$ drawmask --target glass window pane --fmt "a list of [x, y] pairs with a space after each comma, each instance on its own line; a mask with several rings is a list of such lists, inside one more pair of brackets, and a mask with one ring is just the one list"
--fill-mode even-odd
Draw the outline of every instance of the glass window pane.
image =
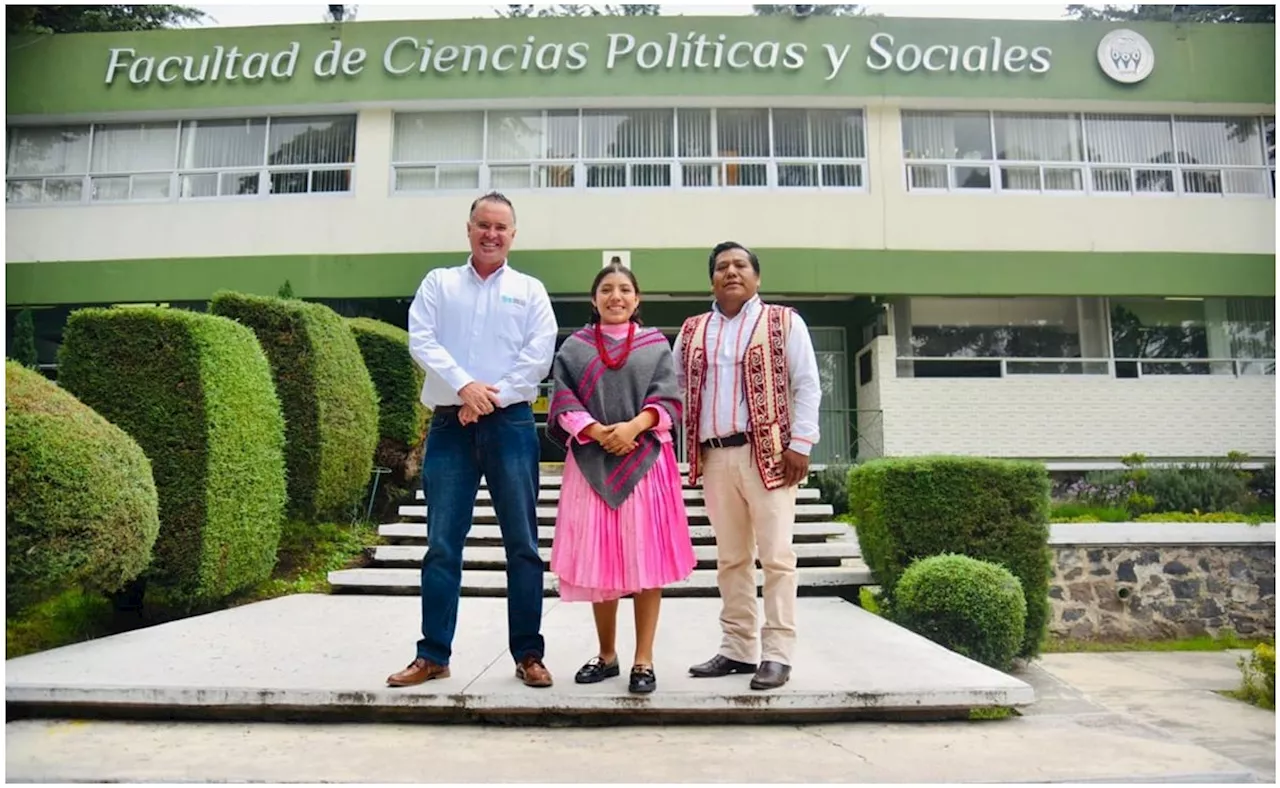
[[[1208, 341], [1205, 323], [1205, 307], [1203, 301], [1174, 301], [1163, 299], [1150, 298], [1146, 299], [1111, 299], [1111, 328], [1113, 355], [1120, 359], [1208, 359]], [[1157, 374], [1157, 370], [1142, 365], [1142, 374]]]
[[862, 175], [862, 166], [858, 164], [823, 164], [821, 167], [822, 187], [849, 187], [854, 188], [863, 186]]
[[767, 164], [750, 164], [726, 163], [723, 170], [724, 174], [724, 182], [725, 186], [762, 187], [768, 185], [768, 175]]
[[[490, 112], [488, 118], [488, 145], [487, 160], [492, 161], [511, 161], [534, 160], [542, 158], [546, 140], [544, 118], [542, 112]], [[528, 172], [526, 167], [524, 187], [527, 187]]]
[[7, 175], [25, 175], [82, 174], [87, 171], [89, 151], [89, 126], [76, 126], [72, 127], [48, 127], [40, 128], [10, 127], [9, 132], [7, 166]]
[[1183, 190], [1190, 194], [1221, 194], [1223, 190], [1222, 173], [1218, 170], [1184, 170], [1182, 174]]
[[178, 124], [173, 122], [162, 124], [135, 124], [101, 125], [96, 126], [93, 133], [91, 173], [131, 173], [174, 169], [177, 151]]
[[575, 110], [553, 110], [547, 112], [547, 124], [545, 158], [554, 160], [559, 159], [577, 159], [580, 155], [579, 129], [580, 123], [579, 112]]
[[595, 159], [628, 159], [670, 157], [673, 153], [674, 110], [591, 110], [584, 112], [582, 117], [584, 158]]
[[773, 120], [773, 134], [774, 156], [781, 158], [793, 158], [810, 157], [814, 155], [807, 113], [804, 109], [775, 109], [772, 114]]
[[1267, 172], [1263, 170], [1223, 170], [1222, 175], [1223, 192], [1227, 194], [1252, 194], [1265, 195], [1269, 194], [1269, 177]]
[[778, 164], [778, 186], [783, 187], [810, 187], [818, 185], [818, 168], [816, 164], [788, 164]]
[[489, 167], [490, 185], [495, 189], [526, 189], [531, 187], [531, 167], [527, 165], [521, 166], [493, 166]]
[[1008, 191], [1041, 191], [1040, 171], [1038, 167], [1000, 167], [1001, 188]]
[[1174, 120], [1179, 151], [1179, 163], [1188, 164], [1249, 165], [1261, 167], [1264, 163], [1263, 146], [1259, 144], [1260, 126], [1259, 119], [1255, 117], [1179, 117]]
[[256, 195], [260, 193], [260, 186], [261, 178], [259, 172], [235, 172], [219, 174], [219, 196], [241, 196]]
[[47, 178], [44, 183], [44, 202], [53, 202], [57, 203], [68, 202], [80, 202], [82, 198], [84, 185], [82, 178]]
[[1167, 116], [1121, 115], [1086, 115], [1084, 120], [1085, 132], [1088, 142], [1088, 160], [1093, 162], [1133, 164], [1174, 162], [1171, 118]]
[[1132, 192], [1132, 187], [1129, 169], [1114, 169], [1098, 168], [1092, 170], [1094, 190], [1100, 192]]
[[1080, 358], [1082, 345], [1077, 298], [968, 298], [920, 297], [910, 299], [910, 308], [904, 318], [909, 324], [910, 340], [906, 355], [919, 357], [1020, 358]]
[[720, 166], [713, 164], [683, 164], [682, 168], [683, 174], [683, 185], [687, 187], [705, 187], [719, 185]]
[[770, 153], [769, 138], [769, 111], [761, 109], [721, 109], [716, 111], [717, 155], [729, 158], [768, 157]]
[[1174, 175], [1172, 171], [1166, 170], [1139, 169], [1134, 171], [1135, 190], [1141, 192], [1174, 192]]
[[943, 112], [903, 111], [902, 116], [904, 154], [906, 158], [940, 160], [963, 159], [988, 160], [993, 159], [990, 116], [984, 112]]
[[184, 121], [182, 125], [178, 168], [183, 170], [209, 168], [259, 166], [265, 163], [266, 128], [267, 122], [265, 117], [235, 120]]
[[535, 185], [546, 188], [569, 188], [574, 186], [576, 182], [576, 168], [572, 165], [544, 165], [537, 168], [535, 172]]
[[1079, 117], [1071, 114], [1025, 114], [995, 113], [994, 124], [998, 158], [1022, 161], [1083, 161], [1082, 127]]
[[1084, 187], [1084, 179], [1083, 172], [1078, 169], [1054, 168], [1044, 168], [1044, 189], [1054, 191], [1082, 191]]
[[436, 181], [435, 168], [429, 167], [412, 168], [408, 167], [396, 167], [395, 172], [395, 191], [421, 191], [434, 189]]
[[976, 167], [960, 166], [954, 168], [954, 184], [956, 189], [990, 189], [992, 185], [991, 172], [990, 167]]
[[864, 130], [861, 110], [809, 110], [810, 132], [814, 156], [826, 158], [864, 158], [866, 154]]
[[217, 197], [219, 176], [213, 173], [182, 176], [181, 182], [181, 197], [187, 198]]
[[268, 163], [275, 166], [319, 164], [352, 163], [354, 159], [356, 116], [292, 118], [271, 118]]
[[124, 201], [129, 199], [130, 191], [130, 179], [126, 176], [118, 177], [96, 177], [91, 180], [91, 198], [95, 201]]
[[395, 116], [393, 132], [393, 163], [481, 161], [483, 157], [484, 112], [430, 112], [426, 113], [402, 113]]
[[948, 171], [946, 165], [908, 165], [909, 189], [948, 189]]
[[639, 164], [631, 166], [632, 187], [665, 187], [671, 185], [671, 169], [669, 164]]
[[677, 114], [678, 151], [677, 155], [681, 157], [698, 158], [710, 157], [715, 154], [711, 139], [711, 109], [678, 109]]
[[351, 191], [351, 169], [335, 169], [333, 170], [313, 170], [311, 174], [311, 190], [315, 193], [339, 193]]
[[43, 188], [41, 180], [9, 180], [6, 185], [6, 202], [18, 204], [37, 203], [41, 201]]

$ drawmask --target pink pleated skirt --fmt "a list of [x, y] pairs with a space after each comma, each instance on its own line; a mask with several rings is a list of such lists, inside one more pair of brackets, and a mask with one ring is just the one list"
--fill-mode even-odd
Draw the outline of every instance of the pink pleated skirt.
[[570, 602], [603, 602], [645, 590], [659, 588], [689, 577], [696, 564], [682, 492], [682, 481], [671, 442], [663, 442], [659, 459], [616, 511], [610, 508], [589, 485], [569, 452], [565, 463], [550, 564], [552, 572], [559, 578], [559, 597]]

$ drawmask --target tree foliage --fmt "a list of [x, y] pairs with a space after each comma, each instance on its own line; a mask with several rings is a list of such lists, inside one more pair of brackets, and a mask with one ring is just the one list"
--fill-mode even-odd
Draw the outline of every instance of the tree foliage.
[[38, 357], [33, 314], [30, 309], [23, 309], [16, 315], [13, 334], [11, 358], [27, 368], [35, 369], [38, 364]]
[[208, 15], [196, 8], [177, 5], [86, 5], [80, 6], [6, 5], [7, 35], [107, 32], [130, 32], [175, 27], [202, 21]]
[[659, 4], [588, 5], [580, 4], [559, 4], [542, 6], [518, 4], [511, 4], [496, 9], [499, 16], [510, 18], [527, 18], [609, 16], [659, 16]]
[[759, 16], [818, 16], [837, 17], [860, 16], [866, 15], [865, 9], [859, 5], [797, 5], [789, 4], [787, 5], [752, 5], [753, 14]]
[[1068, 5], [1066, 9], [1068, 17], [1082, 21], [1107, 21], [1111, 22], [1128, 21], [1206, 23], [1275, 23], [1275, 5], [1142, 5], [1126, 6], [1106, 5], [1101, 7], [1084, 5]]

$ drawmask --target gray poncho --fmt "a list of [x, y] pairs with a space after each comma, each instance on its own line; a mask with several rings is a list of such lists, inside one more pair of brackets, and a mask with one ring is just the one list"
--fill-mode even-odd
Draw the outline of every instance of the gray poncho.
[[[674, 430], [680, 425], [681, 409], [675, 366], [669, 343], [658, 329], [636, 328], [631, 354], [619, 370], [609, 369], [602, 361], [596, 346], [594, 327], [589, 325], [566, 339], [555, 357], [552, 370], [554, 386], [548, 417], [548, 436], [559, 444], [566, 446], [588, 483], [611, 508], [617, 509], [659, 458], [661, 446], [651, 429], [641, 433], [632, 452], [621, 457], [610, 454], [594, 441], [581, 444], [571, 438], [558, 422], [562, 414], [583, 410], [603, 425], [629, 421], [650, 405], [665, 409]], [[622, 352], [627, 339], [604, 337], [610, 357], [616, 359]]]

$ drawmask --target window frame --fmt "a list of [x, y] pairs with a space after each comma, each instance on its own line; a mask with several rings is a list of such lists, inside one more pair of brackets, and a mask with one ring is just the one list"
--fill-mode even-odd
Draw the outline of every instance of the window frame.
[[[901, 186], [907, 193], [927, 195], [960, 194], [971, 196], [1030, 196], [1126, 198], [1141, 197], [1164, 199], [1182, 198], [1203, 199], [1276, 199], [1275, 162], [1269, 162], [1266, 137], [1268, 120], [1274, 125], [1274, 115], [1259, 114], [1225, 115], [1218, 113], [1203, 115], [1184, 113], [1108, 113], [1077, 111], [979, 110], [919, 107], [903, 107], [900, 111], [899, 151], [902, 157]], [[1204, 165], [1179, 163], [1119, 163], [1090, 161], [1088, 157], [1088, 118], [1120, 118], [1134, 116], [1168, 120], [1174, 157], [1179, 157], [1178, 120], [1203, 117], [1233, 117], [1248, 118], [1257, 124], [1257, 135], [1262, 163], [1255, 165]], [[909, 158], [906, 146], [904, 117], [909, 113], [941, 115], [986, 113], [993, 157], [988, 159]], [[996, 115], [1019, 117], [1064, 113], [1078, 127], [1083, 158], [1079, 160], [1047, 161], [997, 158]], [[1266, 192], [1195, 192], [1186, 189], [1186, 175], [1193, 172], [1215, 172], [1222, 179], [1228, 171], [1257, 172], [1270, 177]], [[1013, 189], [1003, 187], [1000, 176], [1003, 169], [1028, 169], [1039, 168], [1040, 189]], [[1138, 171], [1169, 172], [1174, 182], [1171, 191], [1139, 190], [1135, 188]], [[1045, 170], [1068, 170], [1080, 173], [1081, 189], [1051, 189], [1045, 187]], [[957, 168], [987, 169], [991, 184], [984, 188], [965, 188], [954, 185]], [[944, 168], [946, 173], [946, 187], [916, 187], [913, 182], [913, 168]], [[1128, 190], [1104, 190], [1096, 188], [1095, 175], [1104, 171], [1127, 171]]]
[[[499, 188], [508, 193], [541, 192], [588, 192], [593, 193], [690, 191], [862, 193], [869, 193], [869, 144], [866, 106], [827, 107], [661, 106], [608, 107], [614, 112], [655, 111], [671, 112], [671, 155], [648, 157], [584, 157], [585, 113], [604, 108], [549, 106], [527, 112], [542, 114], [544, 134], [549, 113], [576, 113], [578, 140], [575, 158], [496, 160], [489, 159], [489, 126], [491, 113], [509, 113], [510, 109], [480, 109], [398, 110], [393, 113], [391, 149], [388, 177], [388, 196], [395, 198], [447, 194], [463, 190]], [[395, 118], [402, 115], [425, 117], [435, 114], [470, 114], [481, 113], [483, 120], [481, 159], [453, 162], [395, 158]], [[856, 113], [862, 149], [861, 157], [780, 157], [776, 155], [774, 109]], [[705, 110], [711, 114], [707, 128], [712, 147], [718, 149], [718, 119], [720, 111], [746, 110], [767, 111], [770, 156], [681, 156], [680, 113]], [[397, 187], [399, 171], [452, 165], [477, 168], [477, 186], [424, 189], [402, 189]], [[818, 185], [780, 185], [777, 167], [799, 164], [818, 167]], [[824, 166], [856, 166], [861, 183], [857, 186], [822, 185]], [[626, 168], [626, 185], [587, 185], [590, 167], [613, 166]], [[492, 170], [528, 166], [531, 174], [528, 186], [493, 185]], [[730, 167], [765, 166], [765, 183], [742, 185], [731, 183]], [[668, 166], [670, 174], [666, 184], [633, 184], [635, 168]], [[534, 179], [537, 171], [570, 166], [574, 172], [571, 186], [545, 186], [545, 178]], [[707, 185], [686, 183], [686, 170], [716, 166], [714, 181]]]
[[[7, 140], [25, 129], [88, 128], [88, 144], [84, 172], [49, 175], [6, 174], [6, 209], [32, 209], [58, 207], [149, 205], [313, 198], [332, 199], [353, 198], [356, 190], [356, 163], [360, 121], [358, 112], [324, 113], [301, 112], [289, 114], [246, 115], [242, 114], [132, 121], [90, 121], [72, 124], [11, 124], [6, 127]], [[259, 163], [245, 165], [184, 168], [180, 166], [183, 135], [186, 124], [223, 121], [249, 122], [263, 120], [263, 152]], [[129, 170], [94, 172], [93, 167], [94, 142], [98, 129], [139, 124], [159, 126], [172, 124], [176, 129], [172, 165], [165, 169]], [[335, 120], [351, 118], [351, 162], [269, 165], [272, 121], [321, 120]], [[161, 176], [168, 176], [168, 196], [133, 199], [95, 198], [94, 181], [129, 178], [129, 194], [133, 193], [135, 178]], [[80, 198], [73, 201], [51, 201], [44, 199], [47, 180], [77, 180], [81, 182]], [[307, 172], [308, 192], [274, 192], [270, 189], [271, 177], [292, 172]], [[310, 191], [316, 175], [323, 172], [348, 172], [349, 188], [343, 191]], [[219, 194], [183, 196], [182, 189], [185, 177], [216, 176]], [[225, 175], [257, 176], [258, 180], [257, 192], [245, 194], [220, 193]], [[34, 201], [10, 201], [8, 197], [11, 184], [39, 181], [42, 199]]]

